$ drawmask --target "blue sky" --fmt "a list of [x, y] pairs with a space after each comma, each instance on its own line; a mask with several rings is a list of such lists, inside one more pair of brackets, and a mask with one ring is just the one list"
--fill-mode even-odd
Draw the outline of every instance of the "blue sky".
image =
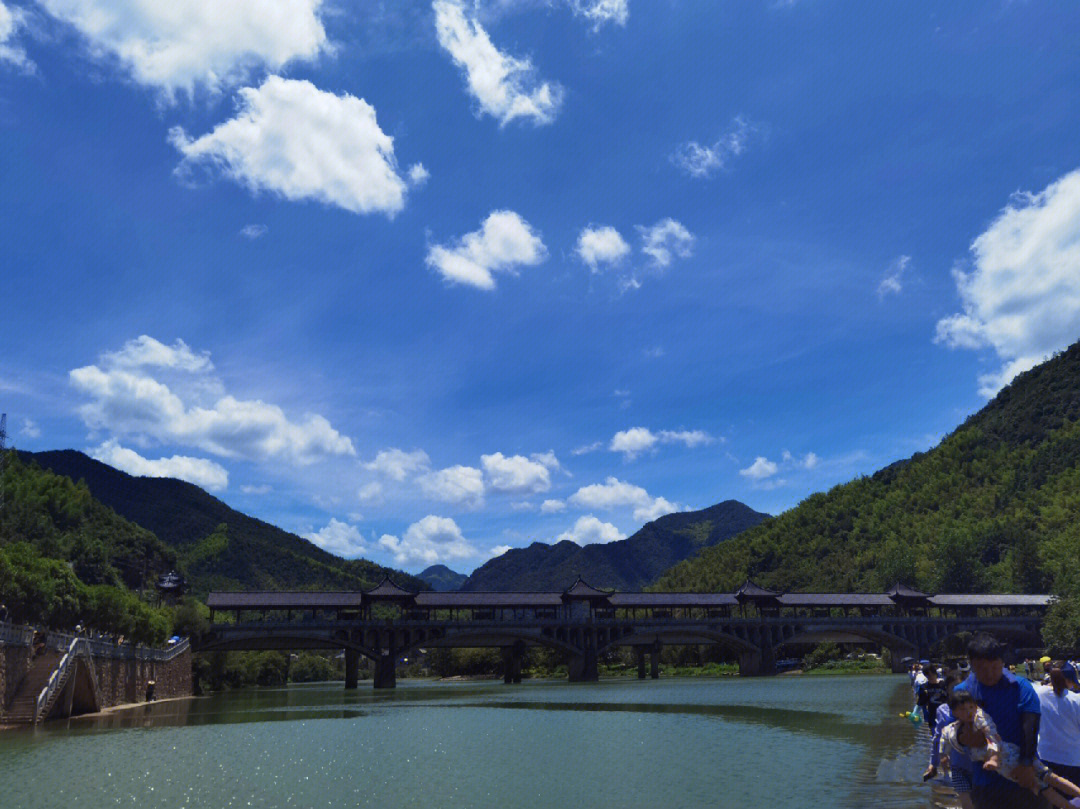
[[32, 450], [74, 447], [134, 474], [179, 476], [204, 486], [233, 506], [309, 537], [329, 550], [417, 571], [436, 561], [467, 572], [501, 549], [537, 541], [611, 542], [663, 513], [737, 499], [770, 513], [934, 444], [1011, 378], [1080, 336], [1080, 13], [1074, 3], [641, 2], [637, 0], [519, 0], [362, 3], [306, 1], [0, 0], [0, 243], [3, 247], [0, 400], [14, 444]]

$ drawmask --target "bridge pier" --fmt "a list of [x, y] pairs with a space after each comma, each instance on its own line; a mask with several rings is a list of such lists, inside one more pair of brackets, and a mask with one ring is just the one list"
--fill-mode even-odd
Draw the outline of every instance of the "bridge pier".
[[358, 651], [350, 648], [346, 648], [344, 660], [345, 662], [345, 689], [356, 689], [358, 686], [359, 660], [360, 655]]
[[597, 653], [595, 647], [590, 646], [581, 651], [581, 653], [571, 658], [568, 667], [568, 681], [573, 682], [597, 682], [599, 678], [598, 673]]
[[644, 680], [646, 677], [646, 652], [644, 647], [640, 646], [635, 646], [634, 649], [637, 662], [637, 673], [638, 679]]
[[651, 679], [656, 680], [659, 678], [660, 668], [660, 659], [662, 648], [661, 644], [657, 643], [652, 647], [650, 654], [650, 675]]
[[504, 684], [521, 683], [522, 679], [522, 665], [524, 653], [524, 645], [519, 642], [511, 646], [503, 647], [502, 652]]
[[375, 689], [392, 689], [396, 687], [396, 651], [392, 648], [382, 650], [374, 662], [374, 681], [373, 685]]

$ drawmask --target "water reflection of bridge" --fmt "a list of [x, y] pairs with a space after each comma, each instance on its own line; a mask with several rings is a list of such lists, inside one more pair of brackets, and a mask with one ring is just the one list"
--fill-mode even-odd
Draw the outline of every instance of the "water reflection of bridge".
[[[884, 593], [777, 593], [748, 582], [733, 593], [622, 593], [598, 590], [579, 580], [562, 592], [411, 592], [388, 580], [364, 592], [213, 592], [208, 597], [212, 627], [192, 643], [196, 651], [248, 649], [344, 649], [347, 688], [356, 688], [361, 654], [373, 660], [375, 688], [395, 687], [397, 661], [427, 647], [501, 647], [505, 682], [520, 682], [522, 657], [529, 646], [546, 646], [568, 654], [570, 681], [596, 681], [598, 655], [627, 645], [636, 651], [639, 677], [658, 674], [659, 654], [664, 645], [718, 645], [738, 655], [741, 675], [774, 674], [778, 654], [786, 645], [826, 642], [875, 643], [890, 650], [895, 668], [903, 657], [923, 657], [934, 644], [963, 632], [985, 630], [1017, 645], [1038, 646], [1044, 613], [1051, 599], [1047, 595], [925, 594], [899, 584]], [[214, 621], [221, 611], [233, 620]]]

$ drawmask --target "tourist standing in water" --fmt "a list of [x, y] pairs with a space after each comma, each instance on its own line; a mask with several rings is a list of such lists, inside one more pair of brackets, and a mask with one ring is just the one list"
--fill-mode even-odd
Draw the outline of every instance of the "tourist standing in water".
[[[922, 776], [924, 781], [934, 778], [938, 773], [941, 762], [941, 753], [940, 740], [942, 729], [957, 720], [949, 708], [947, 697], [954, 687], [963, 680], [963, 674], [957, 670], [951, 670], [946, 675], [943, 682], [946, 701], [937, 707], [932, 728], [931, 750], [929, 766]], [[961, 809], [973, 809], [970, 793], [972, 789], [971, 777], [972, 761], [958, 750], [950, 749], [947, 754], [948, 781], [956, 793]]]
[[1004, 742], [1017, 747], [1017, 761], [1011, 772], [1011, 779], [1006, 779], [983, 767], [974, 767], [972, 771], [972, 799], [975, 809], [1037, 809], [1045, 804], [1032, 790], [1038, 788], [1033, 763], [1036, 757], [1041, 704], [1033, 686], [1028, 680], [1017, 677], [1005, 669], [1002, 648], [992, 636], [980, 632], [967, 644], [971, 675], [954, 691], [962, 689], [971, 694], [992, 721]]
[[1080, 683], [1075, 665], [1059, 661], [1049, 669], [1050, 685], [1040, 685], [1035, 688], [1042, 710], [1038, 743], [1038, 755], [1053, 772], [1074, 783], [1080, 784]]
[[939, 707], [947, 702], [947, 686], [938, 676], [937, 669], [931, 665], [925, 669], [926, 681], [919, 688], [916, 694], [916, 702], [929, 729], [933, 733], [935, 729], [936, 715]]

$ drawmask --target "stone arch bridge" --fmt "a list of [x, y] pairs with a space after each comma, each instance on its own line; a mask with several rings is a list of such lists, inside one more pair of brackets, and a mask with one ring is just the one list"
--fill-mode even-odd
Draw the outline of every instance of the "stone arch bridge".
[[[531, 645], [558, 649], [568, 656], [570, 681], [596, 681], [598, 656], [618, 647], [631, 647], [636, 651], [639, 677], [645, 678], [647, 657], [653, 678], [658, 675], [659, 652], [664, 645], [718, 645], [738, 655], [741, 675], [772, 675], [786, 645], [826, 642], [873, 643], [890, 650], [896, 671], [904, 657], [925, 657], [932, 645], [962, 632], [987, 631], [1016, 646], [1037, 646], [1049, 595], [928, 595], [899, 584], [884, 593], [777, 593], [747, 582], [734, 593], [620, 593], [595, 589], [580, 579], [563, 592], [411, 592], [385, 579], [378, 587], [362, 592], [215, 592], [210, 594], [211, 627], [191, 643], [195, 651], [258, 649], [344, 649], [346, 665], [346, 688], [356, 688], [360, 656], [373, 660], [375, 688], [394, 688], [397, 663], [423, 649], [447, 647], [501, 647], [505, 682], [520, 682], [522, 657]], [[231, 620], [216, 621], [219, 612]]]

